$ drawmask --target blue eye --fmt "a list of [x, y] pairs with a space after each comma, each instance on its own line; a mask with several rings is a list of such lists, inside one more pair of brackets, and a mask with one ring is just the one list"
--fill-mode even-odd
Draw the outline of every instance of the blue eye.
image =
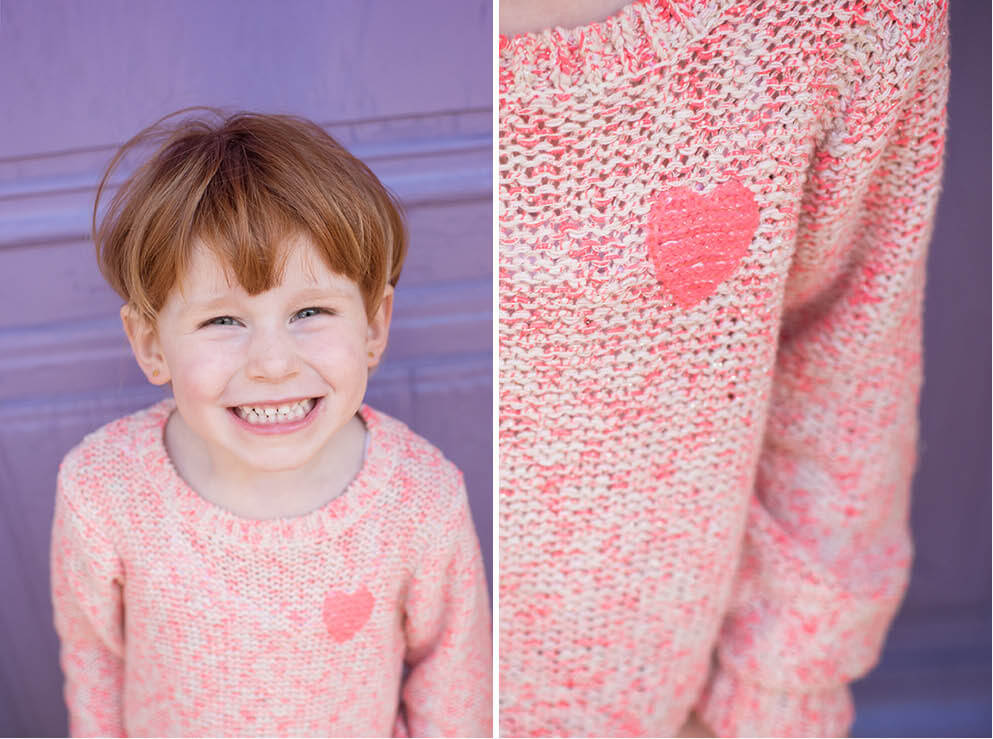
[[302, 318], [307, 318], [322, 314], [330, 314], [330, 311], [322, 308], [314, 307], [308, 307], [297, 312], [294, 316], [294, 320]]
[[232, 326], [237, 325], [237, 320], [230, 316], [221, 316], [209, 320], [202, 325], [206, 326], [208, 325], [225, 326]]

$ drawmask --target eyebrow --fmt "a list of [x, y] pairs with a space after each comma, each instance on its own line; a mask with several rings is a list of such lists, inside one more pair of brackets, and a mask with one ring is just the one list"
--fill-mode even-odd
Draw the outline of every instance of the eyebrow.
[[337, 298], [346, 296], [346, 291], [332, 287], [311, 287], [300, 290], [294, 297], [301, 300], [305, 300], [327, 298]]
[[[345, 296], [345, 291], [332, 287], [307, 287], [293, 294], [290, 298], [295, 302], [303, 302], [315, 300], [341, 298]], [[224, 306], [229, 305], [238, 298], [228, 293], [209, 295], [204, 300], [187, 303], [189, 307], [195, 310], [212, 310]]]
[[191, 308], [197, 310], [210, 310], [221, 306], [229, 304], [235, 299], [230, 295], [221, 294], [210, 296], [209, 298], [199, 301], [187, 301], [187, 305]]

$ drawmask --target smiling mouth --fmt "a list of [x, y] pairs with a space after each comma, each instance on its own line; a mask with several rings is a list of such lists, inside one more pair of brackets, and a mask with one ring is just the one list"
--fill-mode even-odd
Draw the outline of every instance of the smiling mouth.
[[316, 405], [317, 398], [309, 398], [292, 403], [279, 405], [256, 406], [252, 405], [236, 406], [231, 409], [237, 416], [249, 424], [258, 425], [268, 425], [283, 424], [301, 420], [307, 416]]

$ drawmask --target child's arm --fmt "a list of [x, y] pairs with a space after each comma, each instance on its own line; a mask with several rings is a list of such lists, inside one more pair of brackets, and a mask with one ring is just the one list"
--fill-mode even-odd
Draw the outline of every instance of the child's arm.
[[410, 585], [406, 600], [407, 661], [411, 669], [403, 687], [402, 694], [410, 736], [492, 736], [492, 653], [489, 602], [482, 559], [464, 485], [459, 473], [457, 495], [450, 515], [433, 526], [431, 543]]
[[114, 549], [95, 526], [83, 520], [67, 499], [65, 469], [60, 469], [51, 542], [51, 589], [54, 613], [54, 625], [60, 639], [60, 661], [65, 678], [64, 695], [68, 710], [70, 736], [125, 736], [122, 717], [124, 635], [122, 590], [123, 568]]
[[908, 523], [909, 491], [917, 454], [917, 405], [922, 376], [922, 305], [927, 251], [942, 173], [948, 87], [947, 4], [919, 2], [917, 11], [904, 4], [876, 41], [861, 48], [861, 71], [836, 119], [816, 150], [802, 205], [795, 257], [786, 292], [782, 331], [763, 450], [747, 520], [745, 543], [731, 602], [717, 645], [713, 670], [696, 709], [703, 721], [722, 736], [839, 736], [847, 733], [854, 713], [848, 682], [866, 674], [876, 661], [890, 623], [905, 593], [913, 551]]

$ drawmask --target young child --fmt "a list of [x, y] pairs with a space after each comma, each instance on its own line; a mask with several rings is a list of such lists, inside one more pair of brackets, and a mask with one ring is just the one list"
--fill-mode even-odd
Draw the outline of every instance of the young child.
[[948, 88], [947, 1], [873, 3], [860, 0], [643, 0], [503, 0], [499, 50], [500, 244], [500, 728], [508, 736], [840, 736], [849, 731], [854, 713], [849, 684], [872, 668], [906, 587], [912, 554], [907, 504], [917, 445], [917, 403], [922, 376], [921, 316], [927, 250], [941, 180]]
[[492, 730], [490, 613], [482, 561], [461, 474], [438, 450], [398, 421], [362, 403], [369, 375], [386, 349], [395, 289], [406, 252], [405, 228], [396, 202], [369, 169], [313, 123], [292, 116], [236, 114], [217, 124], [189, 120], [168, 129], [159, 121], [127, 143], [111, 164], [96, 197], [120, 157], [135, 143], [160, 134], [166, 140], [118, 192], [95, 238], [102, 272], [125, 302], [120, 314], [135, 357], [151, 383], [170, 386], [173, 396], [89, 434], [61, 464], [51, 546], [52, 592], [72, 735], [118, 736], [489, 736]]

